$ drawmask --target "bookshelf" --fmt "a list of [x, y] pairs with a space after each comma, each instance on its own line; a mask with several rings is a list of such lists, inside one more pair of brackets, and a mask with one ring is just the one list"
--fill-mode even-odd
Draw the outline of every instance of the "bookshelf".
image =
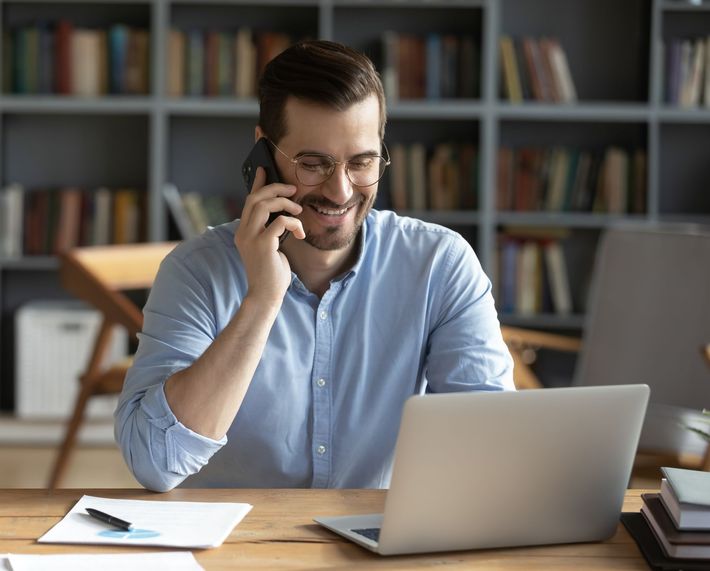
[[[244, 194], [238, 166], [251, 146], [258, 107], [255, 98], [168, 96], [168, 40], [171, 29], [233, 31], [239, 27], [342, 41], [383, 62], [382, 36], [390, 29], [402, 35], [425, 37], [431, 33], [474, 38], [477, 91], [472, 97], [397, 100], [389, 102], [388, 145], [423, 142], [429, 150], [442, 142], [473, 143], [478, 150], [477, 208], [402, 212], [456, 228], [472, 243], [485, 269], [499, 286], [498, 248], [500, 231], [510, 227], [565, 230], [564, 246], [575, 310], [566, 316], [544, 311], [529, 315], [501, 314], [503, 323], [575, 331], [583, 327], [585, 294], [599, 232], [617, 222], [649, 224], [664, 220], [710, 223], [710, 196], [704, 187], [710, 171], [705, 142], [710, 136], [710, 107], [681, 108], [664, 102], [663, 43], [675, 38], [710, 35], [710, 5], [660, 0], [505, 0], [271, 0], [0, 0], [0, 26], [5, 37], [18, 26], [66, 18], [78, 26], [107, 28], [119, 22], [149, 30], [149, 93], [142, 95], [107, 95], [93, 98], [14, 94], [4, 79], [0, 107], [0, 187], [17, 181], [27, 188], [77, 186], [139, 189], [145, 196], [145, 232], [149, 241], [176, 237], [160, 192], [165, 182], [206, 195]], [[498, 149], [502, 146], [558, 145], [573, 147], [631, 146], [646, 151], [646, 209], [640, 214], [498, 210], [496, 202]], [[529, 101], [512, 105], [500, 93], [499, 37], [555, 36], [565, 49], [579, 100], [564, 104]], [[64, 296], [56, 281], [56, 262], [52, 256], [0, 259], [0, 408], [12, 406], [13, 315], [19, 305], [33, 298]], [[389, 207], [390, 180], [382, 181], [378, 206]], [[3, 43], [0, 76], [8, 78], [7, 46]]]

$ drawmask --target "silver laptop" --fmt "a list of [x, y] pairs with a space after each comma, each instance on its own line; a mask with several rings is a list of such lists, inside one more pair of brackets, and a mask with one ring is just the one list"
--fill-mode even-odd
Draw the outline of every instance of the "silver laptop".
[[650, 393], [647, 385], [620, 385], [482, 393], [455, 393], [410, 397], [405, 405], [395, 452], [393, 472], [383, 514], [374, 514], [315, 518], [316, 522], [366, 548], [383, 555], [605, 540], [615, 534]]

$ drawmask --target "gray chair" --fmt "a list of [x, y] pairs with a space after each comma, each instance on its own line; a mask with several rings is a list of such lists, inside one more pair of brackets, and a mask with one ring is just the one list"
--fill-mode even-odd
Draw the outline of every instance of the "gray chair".
[[[706, 441], [683, 426], [695, 423], [704, 407], [710, 408], [710, 372], [704, 354], [710, 340], [710, 228], [695, 226], [660, 226], [651, 227], [617, 227], [604, 232], [598, 247], [582, 342], [572, 385], [596, 385], [644, 383], [651, 387], [651, 399], [639, 447], [640, 451], [667, 456], [665, 462], [710, 469], [710, 455]], [[532, 347], [551, 347], [564, 350], [574, 349], [557, 339], [557, 346], [548, 344], [534, 332], [513, 328], [504, 328], [504, 336], [512, 350], [520, 356]], [[530, 368], [523, 362], [516, 375], [530, 383]]]

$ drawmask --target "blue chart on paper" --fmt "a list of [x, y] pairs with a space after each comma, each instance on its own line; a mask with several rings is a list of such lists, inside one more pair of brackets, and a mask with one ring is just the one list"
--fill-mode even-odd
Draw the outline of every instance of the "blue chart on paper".
[[117, 530], [104, 530], [98, 533], [98, 536], [107, 538], [118, 539], [146, 539], [160, 536], [160, 533], [156, 531], [144, 529], [133, 529], [129, 531]]

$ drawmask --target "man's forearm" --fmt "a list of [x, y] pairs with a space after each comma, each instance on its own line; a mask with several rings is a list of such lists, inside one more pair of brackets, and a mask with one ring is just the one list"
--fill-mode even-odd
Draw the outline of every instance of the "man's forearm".
[[200, 435], [215, 439], [221, 439], [230, 427], [242, 403], [262, 354], [271, 329], [279, 310], [278, 306], [263, 304], [247, 296], [230, 323], [219, 335], [208, 349], [189, 367], [171, 376], [165, 383], [165, 393], [168, 404], [178, 420], [184, 425]]

